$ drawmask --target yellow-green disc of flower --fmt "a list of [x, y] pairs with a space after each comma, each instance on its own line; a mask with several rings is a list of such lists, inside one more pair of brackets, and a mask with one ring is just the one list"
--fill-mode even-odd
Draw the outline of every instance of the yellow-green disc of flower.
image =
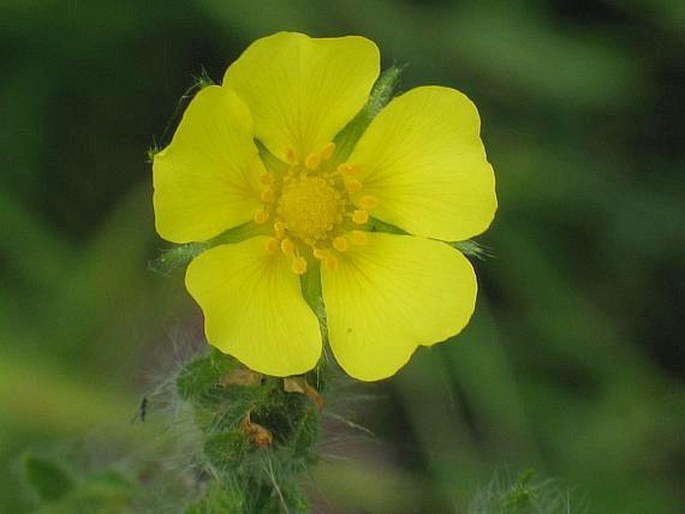
[[282, 32], [255, 41], [228, 69], [223, 84], [235, 90], [247, 104], [254, 117], [256, 134], [272, 153], [284, 160], [293, 160], [287, 155], [290, 148], [299, 162], [303, 162], [311, 153], [319, 151], [345, 126], [364, 105], [379, 73], [380, 60], [379, 51], [373, 42], [360, 36], [349, 36], [337, 38], [311, 38], [301, 33]]
[[186, 272], [186, 285], [189, 292], [202, 308], [205, 318], [205, 332], [209, 343], [224, 352], [233, 355], [253, 370], [273, 376], [285, 376], [303, 373], [313, 368], [320, 357], [322, 344], [318, 320], [302, 297], [299, 276], [291, 272], [289, 261], [281, 255], [266, 253], [265, 248], [268, 238], [259, 236], [233, 245], [221, 245], [206, 251], [192, 261]]
[[469, 262], [463, 255], [441, 242], [417, 237], [374, 233], [369, 233], [367, 245], [350, 248], [348, 252], [340, 255], [338, 268], [332, 271], [322, 267], [322, 291], [326, 309], [330, 344], [337, 361], [348, 374], [358, 379], [370, 381], [389, 377], [405, 364], [419, 345], [432, 345], [460, 332], [467, 323], [474, 309], [477, 287], [475, 275]]
[[264, 169], [253, 141], [252, 119], [244, 103], [230, 90], [217, 86], [209, 86], [200, 91], [190, 103], [169, 146], [155, 155], [153, 163], [154, 204], [156, 229], [164, 239], [177, 243], [206, 240], [226, 230], [250, 220], [261, 204], [259, 178]]
[[465, 95], [453, 89], [435, 86], [427, 86], [414, 89], [394, 99], [372, 122], [359, 141], [348, 161], [362, 165], [360, 179], [364, 186], [364, 193], [377, 197], [378, 203], [373, 212], [374, 216], [416, 235], [450, 241], [460, 241], [483, 232], [491, 223], [497, 206], [494, 173], [487, 160], [480, 136], [480, 120], [475, 106]]

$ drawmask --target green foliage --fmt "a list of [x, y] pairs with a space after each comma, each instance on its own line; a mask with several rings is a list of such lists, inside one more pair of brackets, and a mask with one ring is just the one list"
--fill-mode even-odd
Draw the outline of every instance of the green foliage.
[[23, 470], [28, 483], [41, 499], [48, 502], [57, 500], [68, 494], [74, 487], [74, 481], [67, 471], [52, 461], [28, 454], [22, 459], [23, 465]]
[[315, 448], [319, 427], [319, 417], [317, 407], [308, 396], [300, 392], [286, 392], [283, 379], [262, 376], [245, 369], [230, 357], [213, 350], [208, 356], [197, 358], [186, 365], [179, 373], [176, 384], [179, 396], [190, 404], [203, 442], [204, 461], [209, 470], [210, 484], [207, 494], [188, 512], [209, 512], [211, 505], [227, 502], [244, 507], [234, 512], [277, 512], [282, 508], [291, 513], [306, 509], [306, 503], [299, 489], [298, 483], [302, 476], [317, 460]]
[[184, 510], [184, 514], [217, 514], [222, 513], [239, 514], [245, 512], [245, 493], [238, 489], [235, 484], [219, 484], [217, 483], [209, 488], [203, 498], [193, 505]]
[[25, 455], [23, 459], [24, 471], [26, 481], [38, 495], [40, 501], [39, 514], [123, 514], [131, 512], [130, 508], [132, 504], [134, 487], [130, 480], [119, 473], [112, 470], [100, 473], [93, 473], [79, 478], [78, 480], [55, 461], [40, 458], [29, 455]]
[[563, 489], [556, 481], [548, 479], [540, 480], [535, 478], [535, 474], [532, 470], [528, 470], [513, 478], [507, 474], [496, 476], [488, 486], [478, 491], [468, 508], [468, 514], [581, 514], [585, 512], [585, 506], [583, 501], [572, 497], [570, 491]]

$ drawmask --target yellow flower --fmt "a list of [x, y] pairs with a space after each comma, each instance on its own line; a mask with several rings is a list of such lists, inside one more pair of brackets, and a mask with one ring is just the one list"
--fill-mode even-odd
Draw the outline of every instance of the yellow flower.
[[[162, 237], [175, 243], [205, 241], [242, 224], [260, 229], [242, 241], [214, 246], [195, 258], [187, 268], [186, 287], [203, 310], [208, 343], [235, 357], [254, 370], [277, 377], [299, 374], [314, 368], [323, 350], [319, 320], [302, 295], [301, 277], [308, 273], [319, 273], [330, 347], [340, 365], [349, 375], [365, 381], [389, 377], [406, 363], [418, 346], [428, 346], [461, 332], [473, 312], [477, 288], [474, 272], [466, 257], [442, 241], [461, 241], [485, 231], [497, 210], [494, 177], [479, 136], [480, 124], [476, 108], [462, 93], [450, 88], [432, 86], [415, 88], [392, 100], [369, 125], [349, 155], [341, 163], [333, 139], [363, 107], [379, 74], [379, 51], [373, 42], [358, 36], [317, 39], [301, 34], [282, 32], [256, 41], [227, 70], [222, 85], [203, 88], [190, 103], [169, 146], [155, 156], [153, 167], [156, 228]], [[410, 235], [373, 231], [372, 218], [401, 229]]]

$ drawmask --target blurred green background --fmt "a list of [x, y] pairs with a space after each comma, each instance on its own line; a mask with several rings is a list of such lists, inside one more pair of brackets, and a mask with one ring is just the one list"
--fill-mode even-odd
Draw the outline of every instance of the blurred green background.
[[455, 341], [422, 351], [392, 380], [355, 389], [374, 398], [347, 407], [377, 438], [352, 444], [330, 444], [331, 451], [351, 458], [326, 461], [318, 470], [315, 512], [464, 512], [470, 497], [500, 469], [534, 469], [543, 477], [558, 477], [570, 490], [572, 502], [585, 498], [590, 513], [685, 513], [685, 424], [683, 336], [685, 332], [685, 148], [682, 123], [685, 112], [685, 3], [678, 0], [538, 0], [465, 2], [393, 0], [367, 1], [185, 0], [140, 2], [116, 0], [1, 0], [0, 11], [1, 76], [0, 81], [0, 476], [0, 513], [31, 512], [31, 500], [20, 480], [18, 457], [28, 448], [51, 452], [84, 437], [101, 441], [106, 451], [154, 435], [143, 425], [130, 423], [142, 394], [198, 344], [201, 315], [183, 291], [181, 271], [165, 279], [146, 266], [166, 245], [155, 235], [152, 216], [150, 167], [144, 160], [148, 146], [166, 143], [178, 120], [173, 115], [183, 93], [204, 70], [215, 80], [253, 39], [285, 28], [315, 35], [364, 34], [379, 43], [386, 65], [408, 63], [401, 88], [433, 83], [453, 86], [467, 93], [480, 106], [485, 144], [498, 176], [499, 214], [489, 232], [480, 239], [494, 256], [476, 264], [481, 287], [476, 317]]

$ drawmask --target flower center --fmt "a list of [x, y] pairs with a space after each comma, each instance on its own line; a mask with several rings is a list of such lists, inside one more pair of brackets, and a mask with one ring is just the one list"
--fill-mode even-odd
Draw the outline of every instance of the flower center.
[[334, 180], [329, 177], [318, 175], [310, 176], [303, 174], [297, 178], [285, 177], [282, 191], [276, 211], [291, 234], [306, 243], [313, 246], [319, 241], [325, 239], [335, 226], [342, 222], [345, 205], [345, 201], [340, 192], [336, 189]]
[[267, 241], [266, 250], [273, 254], [279, 252], [292, 259], [291, 270], [297, 274], [305, 273], [312, 259], [320, 260], [330, 271], [337, 268], [340, 254], [347, 251], [351, 245], [364, 245], [368, 239], [363, 229], [368, 222], [370, 210], [376, 206], [377, 198], [363, 194], [363, 187], [357, 176], [361, 167], [347, 163], [341, 164], [335, 168], [328, 163], [335, 150], [334, 143], [328, 143], [320, 152], [312, 153], [301, 164], [293, 150], [287, 151], [289, 168], [286, 172], [267, 172], [261, 178], [264, 188], [261, 194], [263, 205], [255, 214], [254, 219], [257, 224], [273, 223], [273, 236]]

